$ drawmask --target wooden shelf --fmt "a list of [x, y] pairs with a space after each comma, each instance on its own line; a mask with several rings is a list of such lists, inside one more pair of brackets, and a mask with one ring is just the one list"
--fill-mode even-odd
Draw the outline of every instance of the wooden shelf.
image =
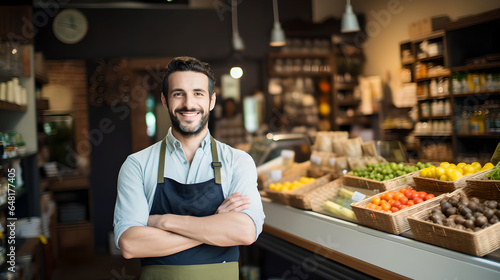
[[420, 101], [436, 100], [441, 99], [447, 99], [451, 97], [452, 96], [448, 94], [446, 95], [430, 96], [425, 97], [417, 96], [417, 100]]
[[436, 116], [422, 117], [421, 116], [420, 121], [431, 120], [441, 120], [450, 119], [454, 117], [451, 115], [443, 115], [441, 116]]
[[442, 54], [438, 55], [417, 59], [417, 62], [425, 62], [429, 61], [442, 60], [444, 59], [444, 55]]
[[473, 138], [486, 139], [490, 138], [493, 139], [495, 138], [500, 139], [500, 135], [498, 134], [457, 134], [456, 137], [459, 138]]
[[453, 67], [451, 69], [452, 72], [471, 71], [476, 70], [482, 70], [494, 68], [500, 68], [500, 62], [488, 62], [490, 63], [485, 63], [470, 65], [468, 65]]
[[473, 92], [454, 94], [453, 97], [456, 98], [462, 98], [479, 95], [481, 96], [488, 95], [500, 96], [500, 91], [496, 91], [492, 92], [488, 91], [481, 91], [477, 92]]
[[8, 102], [4, 101], [0, 101], [0, 110], [14, 111], [18, 111], [22, 112], [27, 111], [27, 106], [24, 106]]
[[428, 75], [425, 77], [420, 77], [415, 79], [417, 83], [418, 82], [421, 82], [426, 81], [437, 78], [444, 78], [451, 77], [451, 72], [447, 72], [449, 73], [442, 73], [434, 75]]
[[90, 187], [90, 182], [88, 177], [82, 177], [84, 176], [79, 177], [75, 176], [76, 177], [64, 177], [60, 179], [61, 178], [48, 178], [49, 186], [48, 188], [53, 191], [61, 191], [78, 190], [82, 190], [89, 189]]
[[416, 134], [415, 137], [422, 138], [451, 138], [452, 136], [452, 134], [420, 134], [422, 135]]

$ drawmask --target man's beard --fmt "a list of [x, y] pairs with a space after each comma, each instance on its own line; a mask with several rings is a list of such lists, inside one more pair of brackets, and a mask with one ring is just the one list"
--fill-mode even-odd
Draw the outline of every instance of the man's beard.
[[[209, 113], [205, 114], [204, 110], [202, 109], [197, 110], [195, 109], [188, 110], [187, 108], [180, 108], [182, 109], [177, 109], [173, 114], [169, 109], [169, 114], [170, 116], [173, 129], [180, 133], [182, 135], [188, 137], [196, 135], [200, 133], [209, 121]], [[176, 116], [175, 112], [180, 112], [178, 111], [185, 112], [197, 112], [201, 113], [202, 117], [198, 126], [197, 125], [194, 129], [190, 129], [180, 123], [179, 119]]]

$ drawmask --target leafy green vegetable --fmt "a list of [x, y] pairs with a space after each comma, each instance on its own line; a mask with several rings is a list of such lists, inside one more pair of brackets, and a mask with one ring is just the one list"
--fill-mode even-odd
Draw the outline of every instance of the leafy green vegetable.
[[492, 171], [486, 174], [486, 178], [490, 180], [500, 180], [500, 161], [492, 170]]

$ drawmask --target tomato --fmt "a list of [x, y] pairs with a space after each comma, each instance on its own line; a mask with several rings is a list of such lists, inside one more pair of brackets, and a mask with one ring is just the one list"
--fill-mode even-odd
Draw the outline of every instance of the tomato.
[[400, 198], [399, 201], [402, 205], [407, 205], [409, 200], [408, 199], [406, 196], [404, 196]]
[[396, 192], [398, 193], [395, 193], [393, 198], [395, 199], [393, 200], [399, 200], [402, 196], [403, 198], [404, 194], [400, 192]]
[[415, 192], [413, 194], [412, 192], [411, 200], [412, 198], [415, 202], [415, 199], [420, 198], [421, 198], [419, 193]]
[[393, 199], [389, 200], [388, 202], [391, 206], [391, 207], [395, 205], [393, 204], [397, 201]]
[[377, 196], [376, 196], [371, 199], [371, 203], [378, 206], [379, 204], [380, 206], [381, 198]]
[[394, 195], [394, 192], [389, 191], [389, 193], [388, 191], [385, 195], [387, 201], [388, 199], [388, 201], [392, 199], [393, 199]]
[[415, 204], [413, 200], [409, 200], [407, 204], [408, 207], [413, 206]]
[[424, 202], [423, 201], [423, 199], [419, 197], [418, 197], [414, 199], [414, 203], [417, 204]]
[[393, 207], [390, 209], [392, 213], [398, 212], [400, 209], [396, 207]]
[[424, 199], [426, 201], [431, 199], [435, 197], [435, 195], [433, 194], [427, 194]]
[[400, 201], [395, 201], [393, 205], [392, 206], [397, 208], [400, 209], [401, 209], [401, 207], [402, 205]]
[[382, 210], [387, 211], [391, 209], [391, 205], [390, 204], [386, 202], [387, 203], [385, 203], [381, 205], [382, 209]]
[[409, 189], [403, 188], [401, 188], [401, 190], [400, 188], [398, 192], [399, 192], [403, 194]]
[[422, 191], [421, 192], [417, 192], [420, 198], [424, 199], [427, 194], [426, 192]]
[[408, 186], [407, 189], [409, 190], [413, 190], [413, 187], [412, 186]]
[[402, 205], [400, 210], [402, 210], [408, 207], [408, 205]]
[[409, 199], [412, 199], [412, 191], [411, 190], [407, 190], [404, 195]]

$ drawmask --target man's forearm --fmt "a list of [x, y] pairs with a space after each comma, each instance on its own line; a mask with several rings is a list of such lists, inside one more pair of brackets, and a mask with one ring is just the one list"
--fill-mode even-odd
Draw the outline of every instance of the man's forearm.
[[162, 257], [180, 252], [202, 244], [202, 242], [171, 232], [148, 226], [136, 226], [128, 229], [120, 236], [119, 245], [123, 256], [128, 259], [132, 258], [155, 257]]
[[178, 215], [168, 214], [162, 215], [157, 225], [158, 228], [176, 233], [199, 241], [210, 245], [221, 246], [225, 246], [248, 245], [254, 242], [256, 233], [255, 226], [252, 219], [246, 214], [239, 212], [229, 212], [227, 213], [219, 214], [203, 217], [198, 217]]

